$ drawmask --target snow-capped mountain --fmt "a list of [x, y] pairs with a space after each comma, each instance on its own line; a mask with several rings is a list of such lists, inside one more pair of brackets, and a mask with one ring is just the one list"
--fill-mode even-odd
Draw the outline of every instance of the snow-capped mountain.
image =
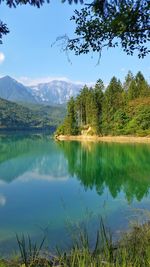
[[50, 105], [65, 104], [69, 100], [71, 96], [76, 96], [83, 87], [83, 84], [77, 84], [69, 82], [59, 80], [55, 80], [48, 83], [41, 83], [37, 85], [28, 87], [20, 83], [14, 79], [8, 76], [7, 76], [0, 78], [0, 98], [15, 102], [23, 102], [45, 104]]
[[32, 94], [35, 98], [37, 102], [51, 104], [63, 104], [67, 102], [70, 98], [72, 96], [76, 96], [82, 88], [84, 86], [81, 84], [75, 84], [68, 82], [55, 80], [48, 83], [42, 83], [35, 86], [30, 87], [32, 91]]

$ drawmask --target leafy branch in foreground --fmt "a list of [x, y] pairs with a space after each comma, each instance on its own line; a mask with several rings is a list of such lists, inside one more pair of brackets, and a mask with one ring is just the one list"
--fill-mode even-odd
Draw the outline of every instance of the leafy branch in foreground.
[[90, 51], [97, 52], [101, 54], [103, 48], [111, 48], [116, 46], [121, 45], [123, 51], [127, 53], [127, 55], [133, 55], [134, 52], [137, 51], [139, 58], [144, 57], [150, 52], [148, 48], [148, 41], [150, 41], [150, 1], [144, 0], [95, 0], [90, 4], [81, 9], [81, 11], [75, 10], [74, 14], [71, 19], [75, 22], [76, 27], [75, 32], [76, 37], [72, 39], [68, 39], [68, 41], [66, 49], [73, 50], [76, 55], [85, 54], [89, 53]]
[[6, 24], [4, 24], [0, 19], [0, 44], [2, 44], [2, 36], [7, 34], [8, 32], [9, 34], [9, 31]]
[[[64, 37], [67, 43], [63, 50], [70, 50], [74, 51], [76, 55], [85, 54], [89, 53], [90, 51], [97, 52], [101, 55], [102, 50], [106, 47], [107, 48], [111, 48], [120, 45], [123, 50], [129, 55], [133, 55], [134, 51], [138, 53], [139, 58], [145, 57], [150, 51], [148, 47], [148, 41], [150, 41], [150, 0], [94, 0], [90, 3], [82, 0], [61, 0], [62, 3], [67, 2], [70, 4], [75, 3], [85, 3], [84, 7], [80, 10], [75, 10], [74, 14], [71, 19], [75, 22], [75, 38]], [[10, 8], [28, 4], [35, 7], [39, 8], [46, 3], [50, 3], [50, 0], [0, 0], [0, 4], [4, 1]], [[0, 43], [2, 43], [2, 36], [8, 33], [9, 31], [6, 25], [0, 20]]]

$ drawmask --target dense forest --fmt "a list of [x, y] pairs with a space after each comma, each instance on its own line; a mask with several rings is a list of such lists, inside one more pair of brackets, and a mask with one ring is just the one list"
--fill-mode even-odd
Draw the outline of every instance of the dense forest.
[[112, 78], [106, 89], [103, 82], [100, 78], [96, 84], [93, 88], [89, 88], [85, 85], [78, 96], [75, 98], [72, 97], [68, 103], [67, 108], [67, 114], [63, 123], [63, 124], [58, 127], [56, 134], [73, 135], [83, 134], [94, 135], [137, 135], [142, 136], [150, 134], [150, 87], [148, 83], [141, 72], [138, 72], [135, 76], [129, 71], [123, 83], [115, 77]]
[[56, 129], [57, 125], [61, 122], [64, 117], [66, 112], [65, 107], [56, 107], [40, 105], [27, 104], [21, 103], [23, 104], [19, 104], [5, 100], [1, 98], [0, 99], [0, 130], [20, 130], [29, 130], [36, 129], [34, 130], [43, 129]]

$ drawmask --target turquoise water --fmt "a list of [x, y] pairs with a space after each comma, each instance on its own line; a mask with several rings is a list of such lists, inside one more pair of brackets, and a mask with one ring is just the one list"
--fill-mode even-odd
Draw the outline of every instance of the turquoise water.
[[114, 235], [120, 235], [120, 232], [128, 227], [131, 221], [138, 220], [143, 221], [147, 215], [146, 210], [150, 210], [150, 145], [142, 144], [125, 144], [70, 142], [56, 142], [48, 136], [44, 136], [40, 135], [23, 136], [7, 135], [0, 136], [0, 254], [13, 252], [17, 247], [15, 234], [29, 234], [33, 240], [39, 241], [45, 235], [47, 236], [46, 245], [54, 250], [56, 244], [61, 247], [69, 247], [70, 242], [68, 233], [73, 226], [80, 223], [91, 224], [92, 233], [96, 228], [100, 217], [102, 216], [107, 225], [110, 227]]

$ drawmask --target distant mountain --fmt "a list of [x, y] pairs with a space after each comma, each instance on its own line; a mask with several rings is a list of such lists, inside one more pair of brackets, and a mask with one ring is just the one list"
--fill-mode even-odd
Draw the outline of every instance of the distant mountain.
[[12, 78], [8, 76], [4, 76], [6, 77], [0, 78], [0, 97], [4, 99], [16, 102], [21, 102], [36, 103], [36, 101], [33, 95], [32, 94], [31, 90], [27, 87], [18, 82]]
[[32, 91], [33, 96], [34, 96], [37, 102], [51, 104], [62, 104], [67, 103], [67, 102], [72, 96], [76, 96], [83, 87], [83, 84], [76, 84], [64, 81], [55, 80], [48, 83], [42, 83], [35, 86], [30, 87]]
[[38, 105], [33, 105], [30, 107], [25, 107], [19, 104], [8, 101], [0, 98], [0, 130], [6, 129], [13, 130], [13, 129], [17, 130], [22, 129], [20, 130], [41, 129], [45, 129], [55, 128], [63, 119], [65, 115], [65, 108], [59, 107], [42, 106]]
[[8, 76], [4, 76], [6, 77], [0, 78], [0, 98], [19, 103], [29, 103], [49, 105], [55, 105], [66, 104], [70, 97], [75, 96], [76, 96], [83, 87], [83, 84], [77, 84], [69, 82], [59, 80], [55, 80], [48, 83], [41, 83], [37, 85], [28, 87], [18, 82], [14, 79]]

